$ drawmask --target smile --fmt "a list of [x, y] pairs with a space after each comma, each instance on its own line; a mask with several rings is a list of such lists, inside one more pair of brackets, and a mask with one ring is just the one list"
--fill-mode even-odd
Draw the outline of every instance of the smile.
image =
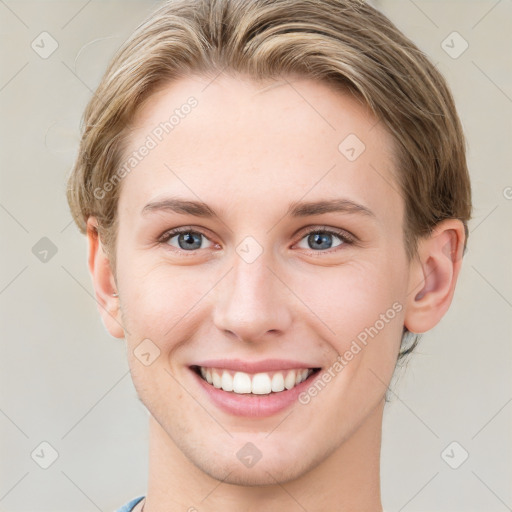
[[196, 371], [204, 381], [216, 388], [228, 392], [239, 394], [268, 395], [272, 393], [278, 393], [292, 389], [310, 377], [318, 369], [310, 368], [301, 368], [251, 374], [246, 372], [200, 366], [195, 368]]

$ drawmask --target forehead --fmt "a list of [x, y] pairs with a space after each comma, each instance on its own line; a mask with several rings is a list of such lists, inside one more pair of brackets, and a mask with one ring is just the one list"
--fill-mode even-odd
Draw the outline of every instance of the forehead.
[[[195, 200], [200, 199], [213, 207], [236, 206], [248, 212], [252, 207], [260, 212], [287, 206], [291, 201], [346, 197], [371, 207], [374, 211], [394, 217], [401, 215], [403, 206], [394, 177], [393, 140], [365, 105], [348, 92], [338, 91], [322, 82], [304, 78], [284, 78], [279, 80], [260, 82], [221, 75], [215, 79], [198, 76], [183, 78], [162, 87], [144, 102], [134, 119], [124, 163], [132, 162], [132, 169], [122, 181], [121, 204], [128, 202], [139, 211], [150, 200], [164, 195], [169, 192]], [[139, 152], [138, 159], [129, 158]], [[151, 148], [142, 152], [144, 146]]]

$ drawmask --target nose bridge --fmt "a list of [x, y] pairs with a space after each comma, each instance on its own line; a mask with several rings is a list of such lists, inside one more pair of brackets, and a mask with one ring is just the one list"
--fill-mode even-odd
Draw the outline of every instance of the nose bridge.
[[247, 256], [250, 252], [243, 253], [244, 244], [241, 244], [233, 259], [233, 267], [231, 271], [221, 282], [216, 295], [214, 320], [216, 327], [225, 332], [230, 332], [242, 341], [256, 341], [262, 338], [268, 331], [277, 332], [284, 331], [289, 320], [290, 316], [283, 283], [273, 274], [272, 264], [270, 255], [264, 252], [260, 254], [253, 260]]

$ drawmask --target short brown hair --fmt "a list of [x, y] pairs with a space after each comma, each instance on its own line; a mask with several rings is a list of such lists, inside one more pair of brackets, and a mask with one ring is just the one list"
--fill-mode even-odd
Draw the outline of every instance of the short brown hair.
[[[465, 249], [471, 212], [471, 192], [465, 152], [465, 139], [452, 96], [443, 77], [422, 51], [383, 14], [360, 0], [169, 0], [140, 25], [114, 56], [84, 113], [80, 146], [77, 158], [68, 180], [67, 196], [73, 217], [82, 233], [86, 232], [87, 217], [93, 215], [98, 218], [100, 236], [106, 247], [115, 273], [116, 214], [120, 184], [111, 180], [121, 164], [133, 118], [143, 101], [160, 87], [180, 77], [201, 74], [215, 76], [221, 71], [237, 73], [257, 81], [295, 75], [312, 78], [354, 94], [367, 104], [394, 139], [396, 148], [396, 180], [405, 204], [404, 237], [408, 259], [415, 257], [418, 239], [429, 234], [438, 222], [448, 218], [460, 219], [466, 228]], [[99, 199], [94, 192], [110, 182], [109, 193]], [[417, 342], [399, 354], [401, 358], [415, 348]]]

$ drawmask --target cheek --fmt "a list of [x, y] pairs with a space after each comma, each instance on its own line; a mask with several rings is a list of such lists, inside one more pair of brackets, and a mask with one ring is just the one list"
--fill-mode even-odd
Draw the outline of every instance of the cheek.
[[[393, 329], [395, 333], [401, 330], [399, 312], [403, 295], [404, 278], [400, 278], [392, 267], [381, 264], [374, 264], [367, 261], [359, 263], [352, 263], [335, 268], [325, 269], [308, 276], [301, 276], [300, 281], [295, 285], [295, 289], [300, 290], [300, 298], [304, 303], [324, 326], [322, 331], [341, 351], [353, 339], [376, 323], [379, 331], [389, 331], [388, 327], [395, 323], [399, 329]], [[380, 319], [384, 314], [384, 320]]]
[[123, 291], [122, 303], [126, 326], [131, 333], [141, 339], [145, 337], [154, 340], [163, 351], [172, 348], [165, 345], [178, 337], [169, 335], [171, 331], [180, 332], [184, 321], [188, 324], [201, 307], [202, 300], [208, 292], [216, 283], [215, 277], [207, 267], [201, 269], [197, 266], [174, 266], [166, 262], [157, 263], [146, 261], [142, 258], [127, 257], [122, 264], [120, 275], [120, 287]]
[[382, 398], [390, 381], [395, 367], [402, 334], [404, 309], [403, 304], [403, 279], [389, 268], [385, 270], [380, 266], [374, 266], [366, 264], [364, 268], [336, 269], [328, 281], [329, 285], [328, 294], [323, 294], [321, 283], [315, 282], [315, 294], [310, 294], [308, 300], [312, 310], [317, 310], [320, 318], [332, 331], [325, 335], [325, 339], [333, 349], [331, 364], [325, 371], [333, 383], [326, 386], [328, 390], [324, 396], [327, 401], [345, 404], [341, 409], [334, 408], [332, 414], [337, 418], [335, 424], [357, 422], [358, 417], [364, 417]]

